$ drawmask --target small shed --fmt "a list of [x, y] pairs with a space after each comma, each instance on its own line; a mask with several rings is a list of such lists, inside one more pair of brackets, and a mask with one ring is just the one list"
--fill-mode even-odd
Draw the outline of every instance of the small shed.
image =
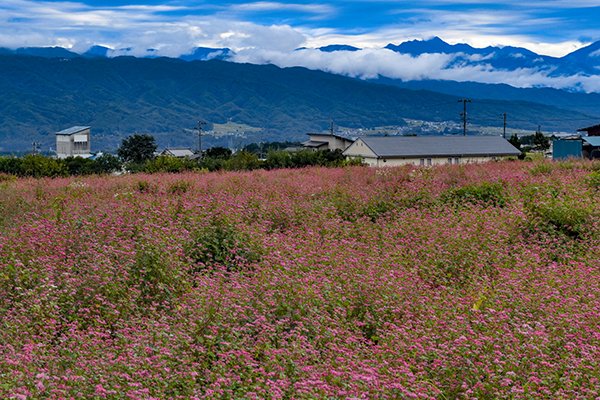
[[557, 140], [553, 141], [552, 159], [556, 160], [562, 160], [570, 158], [600, 159], [600, 136], [586, 136], [582, 137], [575, 137]]
[[64, 158], [74, 156], [87, 158], [91, 157], [90, 138], [91, 134], [89, 126], [73, 126], [73, 127], [57, 132], [56, 133], [56, 154], [58, 158]]
[[571, 158], [582, 158], [583, 140], [579, 137], [574, 138], [569, 138], [554, 140], [552, 143], [552, 160], [563, 160]]

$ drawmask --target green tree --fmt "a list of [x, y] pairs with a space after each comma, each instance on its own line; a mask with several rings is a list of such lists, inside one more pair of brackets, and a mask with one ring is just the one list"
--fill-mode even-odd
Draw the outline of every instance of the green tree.
[[110, 173], [118, 171], [123, 167], [118, 157], [111, 154], [103, 154], [95, 159], [95, 173]]
[[232, 155], [232, 151], [228, 148], [222, 147], [216, 146], [218, 147], [214, 147], [207, 149], [204, 153], [204, 157], [229, 159]]
[[154, 152], [156, 151], [157, 147], [155, 139], [152, 135], [144, 134], [135, 134], [123, 140], [118, 150], [118, 155], [124, 162], [129, 163], [140, 164], [154, 157]]
[[194, 160], [184, 158], [180, 158], [169, 156], [163, 155], [155, 158], [146, 162], [143, 170], [148, 173], [167, 172], [175, 173], [199, 168], [198, 163]]
[[21, 166], [22, 162], [20, 158], [15, 157], [11, 156], [4, 156], [0, 158], [0, 173], [3, 173], [15, 175], [21, 175]]
[[234, 155], [229, 159], [225, 161], [224, 166], [226, 170], [238, 170], [236, 171], [245, 170], [250, 170], [257, 169], [261, 167], [261, 163], [257, 155], [250, 153], [246, 151], [240, 151]]
[[533, 145], [535, 149], [541, 150], [545, 150], [549, 149], [550, 145], [550, 140], [538, 129], [535, 134], [533, 138]]
[[80, 157], [67, 157], [62, 161], [69, 175], [89, 175], [95, 173], [95, 161], [93, 160]]
[[520, 150], [521, 146], [521, 142], [518, 136], [516, 136], [518, 135], [513, 133], [511, 137], [510, 137], [508, 141], [515, 147]]
[[19, 175], [23, 176], [42, 177], [48, 177], [67, 176], [68, 171], [63, 161], [39, 155], [27, 155], [22, 158], [21, 159]]
[[265, 162], [265, 166], [267, 169], [284, 168], [289, 168], [292, 164], [292, 158], [289, 152], [287, 152], [280, 150], [272, 150], [268, 152]]

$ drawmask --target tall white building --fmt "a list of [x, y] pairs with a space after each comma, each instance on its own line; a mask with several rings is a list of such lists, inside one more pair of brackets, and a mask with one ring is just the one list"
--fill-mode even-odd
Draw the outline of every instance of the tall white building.
[[86, 158], [91, 156], [90, 149], [90, 126], [73, 126], [73, 127], [60, 131], [56, 133], [56, 148], [57, 158], [64, 158], [74, 156], [82, 157]]

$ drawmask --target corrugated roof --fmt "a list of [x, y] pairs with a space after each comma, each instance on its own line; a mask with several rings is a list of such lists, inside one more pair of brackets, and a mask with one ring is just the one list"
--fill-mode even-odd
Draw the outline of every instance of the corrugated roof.
[[420, 157], [435, 156], [439, 157], [446, 156], [501, 156], [512, 155], [516, 156], [521, 153], [506, 140], [501, 137], [493, 136], [420, 136], [416, 137], [396, 136], [390, 136], [386, 137], [364, 137], [360, 139], [379, 157]]
[[187, 148], [166, 148], [163, 152], [164, 155], [164, 153], [168, 153], [175, 157], [190, 157], [194, 155], [194, 153], [191, 149]]
[[600, 146], [600, 136], [589, 136], [587, 137], [582, 137], [583, 140], [587, 143], [595, 147]]
[[336, 134], [326, 133], [308, 133], [307, 135], [312, 138], [313, 137], [333, 137], [342, 140], [346, 141], [353, 142], [354, 140], [350, 138], [341, 136]]
[[305, 147], [317, 148], [326, 145], [328, 145], [328, 142], [324, 142], [318, 141], [309, 140], [309, 141], [304, 142], [301, 144]]
[[71, 135], [82, 131], [91, 128], [88, 126], [74, 126], [61, 131], [60, 131], [55, 134], [59, 135]]

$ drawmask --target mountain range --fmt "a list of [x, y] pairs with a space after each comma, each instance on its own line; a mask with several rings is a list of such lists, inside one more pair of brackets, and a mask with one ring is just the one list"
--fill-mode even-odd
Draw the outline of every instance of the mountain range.
[[[426, 40], [414, 40], [396, 44], [389, 43], [384, 48], [401, 54], [405, 54], [416, 57], [426, 54], [449, 54], [456, 55], [451, 66], [487, 65], [497, 69], [512, 71], [520, 69], [535, 69], [546, 72], [551, 76], [588, 75], [600, 75], [600, 40], [562, 57], [553, 57], [536, 53], [524, 48], [508, 46], [490, 46], [483, 48], [478, 48], [462, 43], [452, 45], [437, 37]], [[107, 57], [118, 55], [128, 55], [132, 48], [116, 49], [95, 45], [83, 53], [79, 54], [60, 47], [27, 47], [15, 49], [0, 48], [0, 54], [26, 55], [50, 58]], [[233, 50], [226, 48], [197, 47], [188, 54], [182, 54], [178, 58], [187, 61], [205, 61], [213, 59], [232, 61], [236, 54]], [[353, 46], [341, 44], [333, 44], [313, 49], [326, 53], [347, 51], [354, 52], [362, 49]], [[146, 57], [155, 59], [158, 53], [156, 49], [145, 49]], [[310, 50], [309, 48], [303, 47], [295, 51]]]
[[486, 64], [498, 69], [507, 70], [534, 68], [549, 72], [550, 76], [572, 75], [577, 74], [600, 75], [600, 40], [560, 58], [537, 54], [525, 48], [508, 46], [502, 47], [489, 46], [484, 48], [476, 48], [466, 44], [458, 44], [452, 45], [447, 43], [438, 37], [428, 40], [415, 40], [402, 43], [398, 45], [388, 44], [385, 48], [395, 52], [415, 56], [426, 54], [455, 54], [460, 56], [454, 59], [454, 63], [464, 65], [477, 65]]
[[[509, 127], [534, 130], [540, 124], [547, 130], [573, 132], [578, 128], [600, 122], [600, 94], [570, 92], [546, 88], [520, 89], [505, 85], [430, 80], [404, 81], [382, 77], [367, 81], [299, 67], [281, 68], [271, 65], [258, 65], [227, 62], [234, 54], [230, 49], [198, 48], [179, 59], [150, 56], [146, 58], [111, 57], [115, 50], [96, 45], [81, 55], [59, 47], [45, 48], [0, 49], [0, 151], [26, 150], [34, 140], [51, 147], [55, 132], [73, 125], [92, 125], [94, 150], [115, 149], [124, 137], [136, 132], [153, 133], [161, 144], [194, 144], [194, 137], [188, 132], [200, 117], [214, 124], [232, 121], [264, 129], [248, 141], [285, 140], [303, 140], [306, 132], [326, 130], [332, 118], [338, 126], [357, 129], [388, 125], [403, 126], [410, 119], [439, 122], [446, 121], [459, 122], [462, 108], [458, 101], [464, 97], [472, 98], [468, 113], [470, 123], [491, 126], [502, 126], [502, 113], [509, 114]], [[406, 42], [389, 50], [405, 52], [414, 56], [428, 52], [456, 51], [474, 59], [499, 57], [500, 52], [463, 45], [449, 45], [438, 38], [427, 41]], [[578, 62], [594, 72], [584, 60], [595, 58], [593, 45], [559, 59], [549, 57], [547, 62], [568, 59], [572, 69]], [[316, 50], [324, 52], [360, 51], [352, 46], [334, 45]], [[521, 59], [507, 54], [525, 53], [524, 49], [504, 48], [504, 59]]]

